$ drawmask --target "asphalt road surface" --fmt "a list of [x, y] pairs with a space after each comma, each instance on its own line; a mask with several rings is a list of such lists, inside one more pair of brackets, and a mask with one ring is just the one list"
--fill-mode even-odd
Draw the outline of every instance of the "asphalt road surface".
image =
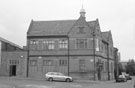
[[107, 82], [95, 81], [97, 82], [93, 81], [79, 80], [72, 82], [66, 83], [68, 82], [50, 82], [43, 80], [36, 80], [26, 79], [10, 78], [4, 77], [0, 77], [0, 88], [134, 88], [134, 77], [133, 80], [128, 80], [128, 82], [125, 82], [117, 83], [114, 81], [105, 81]]

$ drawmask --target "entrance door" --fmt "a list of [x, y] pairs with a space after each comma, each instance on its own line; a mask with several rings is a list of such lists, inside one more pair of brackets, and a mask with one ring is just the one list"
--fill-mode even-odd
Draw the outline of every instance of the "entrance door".
[[10, 76], [16, 76], [16, 65], [10, 65]]
[[101, 68], [99, 66], [98, 71], [98, 80], [101, 80]]

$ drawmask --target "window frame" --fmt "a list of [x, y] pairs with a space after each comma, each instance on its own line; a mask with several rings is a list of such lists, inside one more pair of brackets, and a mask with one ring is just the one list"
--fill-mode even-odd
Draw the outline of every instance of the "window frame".
[[54, 61], [52, 60], [43, 60], [43, 66], [53, 66], [54, 65]]
[[88, 39], [86, 38], [78, 38], [80, 39], [76, 39], [76, 49], [87, 49], [88, 47]]
[[30, 66], [37, 66], [37, 60], [30, 60], [29, 63]]
[[59, 66], [67, 66], [68, 65], [68, 61], [64, 59], [60, 59], [59, 62]]
[[59, 48], [62, 49], [68, 49], [68, 40], [66, 39], [62, 39], [60, 40], [59, 41]]
[[43, 41], [44, 45], [42, 45], [47, 47], [44, 49], [50, 50], [54, 50], [54, 42], [55, 44], [54, 40], [45, 40]]

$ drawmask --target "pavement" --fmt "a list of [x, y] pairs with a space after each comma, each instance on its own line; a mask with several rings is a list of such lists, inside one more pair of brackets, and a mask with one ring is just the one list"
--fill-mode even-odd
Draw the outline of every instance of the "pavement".
[[39, 79], [30, 78], [22, 77], [0, 77], [0, 88], [135, 88], [133, 87], [134, 85], [134, 81], [135, 83], [134, 79], [132, 80], [127, 81], [129, 82], [116, 83], [115, 80], [107, 81], [101, 81], [85, 80], [74, 80], [74, 82], [69, 82], [71, 83], [65, 82], [51, 82]]
[[[93, 84], [106, 83], [112, 83], [116, 81], [114, 80], [101, 81], [87, 80], [82, 80], [84, 79], [80, 80], [82, 79], [77, 79], [73, 81], [76, 83], [88, 83]], [[27, 80], [31, 81], [29, 80], [34, 81], [44, 81], [46, 79], [40, 79], [27, 77], [19, 77], [15, 76], [11, 77], [6, 77], [0, 76], [0, 79], [9, 79], [14, 80], [12, 79], [17, 80]]]

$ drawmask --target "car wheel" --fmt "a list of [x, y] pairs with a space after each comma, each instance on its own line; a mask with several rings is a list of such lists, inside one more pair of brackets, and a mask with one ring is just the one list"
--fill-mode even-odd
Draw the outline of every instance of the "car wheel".
[[68, 78], [67, 77], [66, 82], [70, 82], [72, 81]]
[[53, 78], [48, 78], [49, 81], [53, 81]]

